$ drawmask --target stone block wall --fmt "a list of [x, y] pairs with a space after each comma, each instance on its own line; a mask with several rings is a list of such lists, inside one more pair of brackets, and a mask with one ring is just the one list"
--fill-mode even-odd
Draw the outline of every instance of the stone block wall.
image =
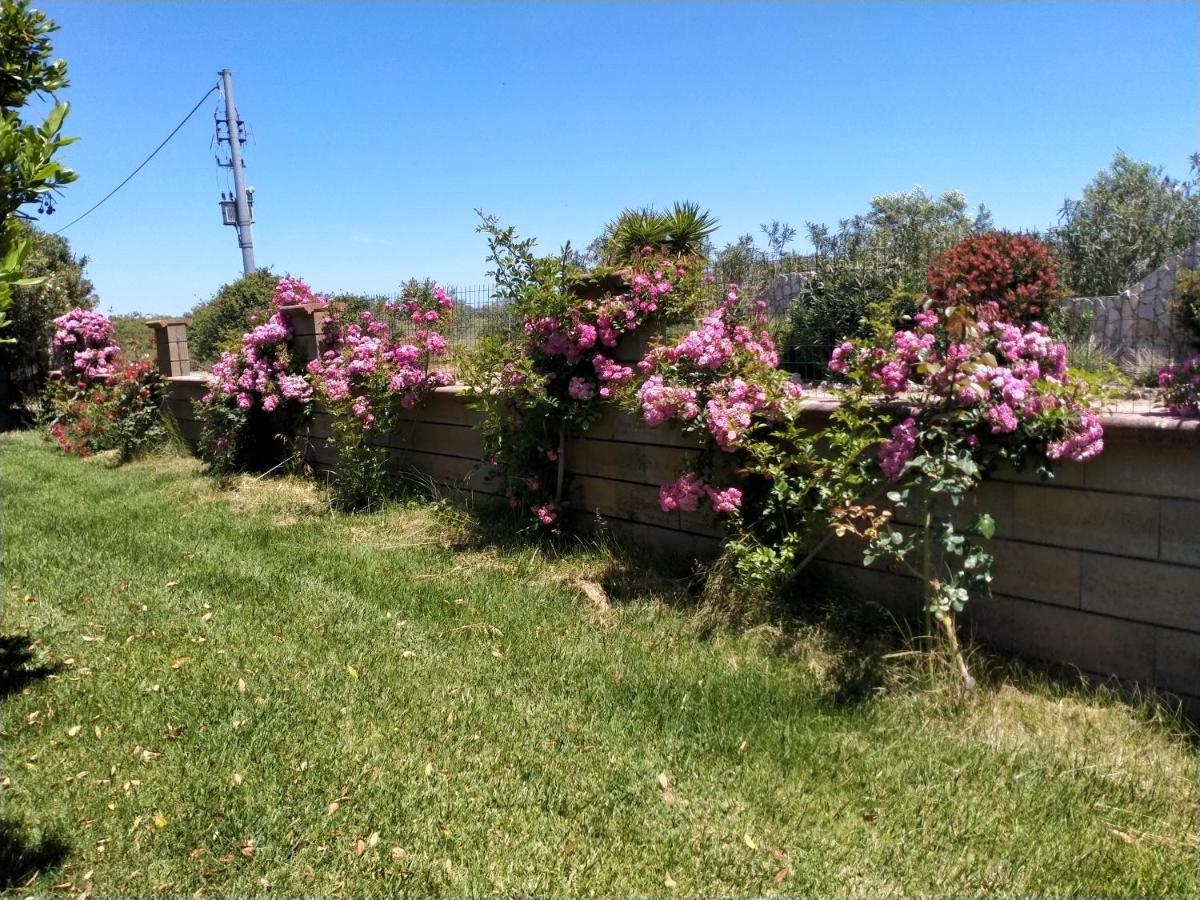
[[1091, 334], [1100, 344], [1132, 361], [1140, 361], [1145, 368], [1153, 368], [1168, 361], [1180, 359], [1195, 352], [1190, 342], [1190, 336], [1177, 320], [1173, 303], [1176, 277], [1180, 269], [1194, 269], [1200, 266], [1200, 242], [1173, 257], [1141, 281], [1116, 296], [1076, 298], [1064, 302], [1078, 314], [1092, 316]]

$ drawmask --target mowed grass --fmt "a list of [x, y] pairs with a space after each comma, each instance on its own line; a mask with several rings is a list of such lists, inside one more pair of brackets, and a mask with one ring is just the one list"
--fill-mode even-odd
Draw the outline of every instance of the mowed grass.
[[[330, 516], [313, 489], [295, 481], [247, 480], [235, 492], [215, 489], [188, 459], [160, 458], [113, 470], [101, 460], [72, 460], [28, 433], [0, 438], [4, 521], [4, 798], [0, 882], [18, 897], [60, 891], [76, 895], [417, 894], [1196, 894], [1196, 747], [1176, 726], [1108, 693], [1036, 679], [991, 679], [971, 700], [957, 705], [913, 682], [855, 701], [839, 699], [819, 633], [784, 642], [778, 629], [703, 631], [687, 608], [647, 593], [604, 609], [591, 606], [570, 580], [612, 560], [593, 551], [449, 549], [444, 515], [415, 503], [360, 517]], [[30, 658], [13, 669], [26, 639]]]

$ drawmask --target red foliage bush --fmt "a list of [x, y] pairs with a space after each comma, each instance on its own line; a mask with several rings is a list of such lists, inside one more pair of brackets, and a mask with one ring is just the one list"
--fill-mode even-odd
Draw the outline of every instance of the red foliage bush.
[[994, 231], [970, 237], [941, 253], [928, 266], [926, 273], [932, 299], [943, 305], [967, 307], [981, 318], [1025, 322], [1041, 318], [1056, 288], [1056, 275], [1050, 251], [1045, 245], [1031, 237]]

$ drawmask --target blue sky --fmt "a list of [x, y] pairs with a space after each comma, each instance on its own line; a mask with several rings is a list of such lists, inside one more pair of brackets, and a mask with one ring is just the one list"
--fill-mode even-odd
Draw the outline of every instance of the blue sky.
[[[248, 180], [257, 190], [255, 238], [258, 263], [302, 275], [320, 290], [390, 291], [414, 275], [457, 285], [482, 281], [487, 265], [473, 210], [480, 206], [552, 249], [567, 239], [584, 246], [621, 207], [691, 199], [708, 206], [722, 222], [718, 243], [772, 220], [832, 222], [865, 209], [872, 196], [920, 185], [934, 193], [954, 188], [989, 206], [1002, 228], [1045, 227], [1067, 195], [1075, 195], [1119, 148], [1181, 176], [1198, 144], [1198, 3], [780, 4], [100, 4], [46, 2], [43, 7], [61, 26], [54, 48], [71, 66], [69, 133], [82, 137], [64, 156], [80, 173], [46, 226], [61, 227], [105, 194], [154, 147], [229, 66], [240, 110], [255, 135], [246, 152]], [[216, 94], [139, 176], [97, 212], [67, 231], [109, 311], [183, 312], [241, 272], [234, 230], [220, 225], [216, 199], [226, 183], [209, 150]]]

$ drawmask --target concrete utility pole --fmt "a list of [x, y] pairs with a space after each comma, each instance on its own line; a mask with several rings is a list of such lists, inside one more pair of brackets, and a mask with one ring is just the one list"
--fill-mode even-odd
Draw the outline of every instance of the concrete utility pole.
[[230, 217], [226, 214], [226, 224], [234, 225], [237, 230], [239, 246], [242, 251], [244, 274], [249, 275], [256, 270], [251, 229], [252, 219], [250, 197], [245, 187], [244, 164], [241, 154], [242, 132], [242, 122], [237, 118], [232, 85], [232, 76], [230, 70], [224, 69], [219, 72], [222, 80], [226, 111], [227, 138], [230, 150], [229, 166], [232, 170], [235, 188], [233, 221], [227, 221]]

